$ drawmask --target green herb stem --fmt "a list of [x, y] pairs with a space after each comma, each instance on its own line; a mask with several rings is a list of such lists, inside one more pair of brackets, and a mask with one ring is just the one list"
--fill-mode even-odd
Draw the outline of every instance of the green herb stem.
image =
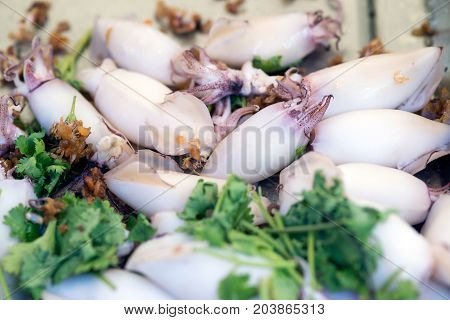
[[320, 231], [329, 229], [336, 228], [336, 223], [318, 223], [320, 224], [306, 225], [289, 227], [279, 228], [265, 229], [269, 233], [304, 233], [312, 231]]
[[310, 275], [311, 279], [311, 283], [314, 288], [317, 286], [317, 282], [315, 272], [315, 239], [313, 230], [308, 232], [307, 241], [307, 253]]
[[4, 295], [3, 299], [7, 300], [11, 300], [11, 293], [9, 289], [8, 285], [4, 276], [3, 269], [0, 263], [0, 285], [3, 291]]

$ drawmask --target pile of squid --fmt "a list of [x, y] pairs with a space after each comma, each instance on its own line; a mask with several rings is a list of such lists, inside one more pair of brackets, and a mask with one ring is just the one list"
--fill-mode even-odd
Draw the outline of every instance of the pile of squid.
[[[115, 284], [113, 289], [92, 273], [81, 274], [48, 287], [41, 296], [45, 299], [217, 299], [220, 281], [231, 272], [245, 272], [254, 285], [272, 273], [272, 269], [237, 264], [218, 258], [222, 249], [217, 249], [214, 255], [208, 254], [208, 245], [180, 231], [185, 223], [179, 216], [199, 182], [212, 182], [222, 189], [231, 174], [256, 188], [264, 179], [280, 179], [272, 188], [279, 200], [262, 197], [263, 208], [253, 201], [249, 205], [255, 226], [268, 224], [264, 211], [277, 210], [282, 217], [301, 199], [304, 192], [313, 189], [315, 173], [321, 172], [329, 184], [335, 179], [342, 181], [346, 198], [359, 205], [393, 212], [373, 229], [372, 235], [384, 252], [370, 281], [378, 289], [399, 269], [401, 278], [408, 279], [419, 285], [433, 281], [450, 288], [450, 200], [448, 180], [434, 189], [414, 175], [438, 158], [450, 154], [450, 124], [423, 117], [418, 113], [432, 98], [444, 75], [443, 48], [429, 47], [405, 53], [388, 53], [364, 57], [303, 75], [293, 66], [320, 46], [326, 46], [341, 37], [340, 22], [316, 12], [288, 14], [244, 20], [221, 18], [214, 23], [204, 45], [184, 49], [176, 40], [147, 24], [135, 21], [98, 17], [94, 23], [89, 53], [96, 67], [77, 71], [76, 79], [82, 88], [78, 90], [55, 74], [52, 48], [35, 38], [30, 52], [19, 62], [0, 56], [7, 65], [3, 78], [15, 85], [10, 95], [2, 97], [0, 113], [0, 154], [4, 156], [20, 136], [28, 134], [15, 123], [15, 116], [22, 108], [15, 97], [23, 97], [41, 127], [49, 134], [57, 123], [72, 113], [91, 131], [86, 141], [93, 147], [88, 159], [102, 170], [108, 191], [134, 210], [144, 213], [156, 230], [156, 236], [129, 253], [124, 269], [109, 268], [102, 275]], [[31, 179], [15, 179], [13, 167], [6, 170], [0, 167], [0, 219], [14, 207], [37, 199]], [[7, 226], [0, 224], [0, 259], [15, 244]], [[253, 63], [254, 59], [266, 61], [274, 58], [284, 74], [268, 74]], [[307, 297], [326, 297], [317, 292]], [[240, 253], [227, 252], [245, 260]], [[245, 102], [236, 106], [236, 98]]]

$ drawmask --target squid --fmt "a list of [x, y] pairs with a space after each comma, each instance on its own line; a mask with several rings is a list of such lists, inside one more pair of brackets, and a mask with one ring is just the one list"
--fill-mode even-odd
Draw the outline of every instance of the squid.
[[295, 158], [296, 148], [307, 145], [311, 133], [314, 127], [321, 119], [332, 99], [332, 96], [326, 96], [317, 104], [309, 104], [307, 95], [302, 98], [298, 98], [285, 102], [276, 103], [263, 109], [251, 117], [225, 137], [217, 146], [206, 163], [201, 175], [217, 178], [224, 179], [231, 173], [235, 174], [250, 183], [258, 182], [274, 174], [289, 165]]
[[312, 92], [312, 101], [319, 101], [322, 96], [331, 94], [334, 98], [333, 103], [325, 114], [324, 118], [347, 112], [365, 109], [398, 109], [413, 112], [420, 110], [430, 99], [442, 79], [444, 72], [442, 48], [438, 47], [429, 47], [405, 53], [394, 53], [375, 55], [351, 61], [314, 72], [303, 78], [310, 85]]
[[155, 79], [167, 85], [175, 85], [171, 78], [171, 58], [183, 50], [181, 46], [173, 39], [150, 25], [133, 21], [99, 17], [95, 20], [91, 45], [91, 54], [94, 60], [99, 62], [108, 57], [113, 59], [119, 66], [129, 70], [142, 73]]
[[447, 286], [450, 286], [450, 194], [442, 194], [433, 205], [431, 209], [428, 217], [421, 231], [423, 235], [430, 243], [435, 261], [434, 278]]
[[312, 188], [315, 172], [320, 169], [330, 183], [335, 177], [342, 180], [346, 196], [351, 200], [360, 205], [378, 208], [380, 210], [392, 210], [401, 218], [412, 225], [423, 222], [427, 216], [429, 208], [432, 202], [429, 191], [425, 183], [412, 175], [397, 169], [366, 163], [350, 163], [337, 166], [328, 158], [316, 152], [309, 152], [281, 171], [279, 192], [280, 212], [285, 215], [293, 203], [301, 200], [301, 193]]
[[240, 70], [231, 69], [222, 63], [214, 61], [208, 56], [203, 48], [195, 47], [189, 50], [185, 50], [172, 58], [172, 78], [174, 82], [179, 83], [190, 81], [190, 86], [187, 91], [200, 99], [207, 104], [213, 104], [226, 97], [232, 95], [260, 95], [265, 93], [270, 85], [276, 85], [276, 77], [269, 76], [261, 70], [254, 68], [250, 62], [245, 63]]
[[287, 66], [297, 62], [312, 52], [320, 45], [327, 45], [332, 38], [339, 40], [340, 30], [340, 22], [330, 17], [324, 17], [322, 10], [311, 13], [303, 13], [299, 12], [270, 16], [256, 17], [245, 20], [239, 20], [224, 18], [218, 19], [213, 25], [210, 31], [204, 47], [208, 55], [214, 59], [220, 60], [233, 67], [239, 67], [257, 56], [265, 60], [274, 57], [280, 57], [280, 67]]
[[212, 119], [205, 104], [195, 97], [187, 93], [181, 92], [172, 93], [170, 89], [160, 82], [142, 74], [117, 68], [112, 60], [106, 59], [99, 68], [83, 70], [77, 77], [84, 87], [92, 96], [98, 109], [110, 123], [123, 133], [129, 140], [141, 146], [155, 149], [163, 154], [172, 155], [180, 155], [195, 151], [205, 158], [209, 155], [216, 142]]
[[[109, 189], [117, 196], [134, 209], [142, 212], [153, 220], [153, 215], [160, 212], [180, 212], [184, 209], [188, 199], [198, 182], [201, 180], [217, 184], [219, 190], [225, 185], [226, 180], [188, 174], [182, 173], [179, 168], [174, 170], [177, 166], [173, 159], [163, 157], [150, 151], [140, 151], [141, 156], [135, 155], [115, 168], [109, 171], [104, 175], [105, 181]], [[254, 224], [260, 224], [264, 222], [263, 216], [255, 202], [251, 202], [250, 206]], [[162, 224], [165, 224], [166, 215], [161, 214], [155, 221], [161, 218]], [[263, 196], [262, 200], [265, 207], [270, 204], [268, 199]], [[173, 221], [169, 218], [169, 229], [172, 222], [177, 225], [177, 221]]]
[[91, 160], [95, 161], [99, 164], [113, 167], [135, 152], [122, 134], [110, 126], [100, 113], [80, 93], [67, 83], [55, 77], [52, 65], [52, 51], [50, 46], [40, 44], [38, 38], [33, 41], [32, 51], [23, 63], [24, 73], [24, 83], [20, 80], [17, 71], [19, 65], [14, 66], [5, 71], [5, 79], [15, 83], [18, 93], [27, 97], [30, 106], [40, 125], [49, 133], [54, 123], [58, 123], [61, 118], [65, 118], [70, 114], [72, 101], [76, 99], [75, 111], [76, 118], [83, 121], [83, 125], [92, 129], [87, 141], [92, 144], [95, 152]]
[[427, 282], [431, 276], [433, 269], [434, 262], [430, 245], [427, 240], [412, 227], [396, 215], [389, 215], [387, 219], [378, 223], [372, 231], [372, 236], [381, 249], [381, 255], [378, 260], [377, 267], [370, 280], [374, 288], [378, 289], [382, 287], [395, 272], [399, 272], [397, 280], [410, 280], [418, 285], [422, 282]]
[[24, 134], [24, 132], [13, 124], [14, 119], [11, 110], [17, 105], [14, 99], [7, 96], [1, 96], [0, 99], [0, 155], [4, 154], [14, 143], [19, 136]]
[[48, 287], [42, 294], [43, 300], [172, 300], [171, 296], [143, 277], [134, 273], [125, 270], [117, 269], [109, 269], [99, 275], [93, 274], [84, 274], [69, 278], [57, 284]]
[[311, 144], [313, 150], [327, 156], [337, 165], [354, 162], [371, 163], [403, 170], [413, 174], [423, 169], [431, 161], [449, 153], [450, 147], [450, 126], [446, 124], [435, 122], [409, 112], [398, 110], [383, 109], [381, 110], [363, 110], [346, 113], [325, 119], [316, 126], [314, 140]]
[[155, 213], [151, 217], [151, 222], [152, 226], [156, 228], [156, 236], [160, 236], [169, 233], [174, 233], [177, 229], [185, 224], [183, 219], [179, 218], [176, 211], [164, 211]]
[[272, 276], [272, 267], [264, 265], [268, 263], [264, 258], [246, 256], [238, 253], [231, 249], [213, 248], [208, 247], [207, 243], [193, 240], [188, 236], [178, 233], [174, 233], [150, 240], [140, 245], [133, 253], [128, 260], [125, 268], [142, 274], [167, 292], [176, 299], [201, 300], [208, 300], [219, 299], [218, 290], [220, 281], [233, 272], [237, 274], [249, 274], [249, 285], [256, 285], [262, 280]]

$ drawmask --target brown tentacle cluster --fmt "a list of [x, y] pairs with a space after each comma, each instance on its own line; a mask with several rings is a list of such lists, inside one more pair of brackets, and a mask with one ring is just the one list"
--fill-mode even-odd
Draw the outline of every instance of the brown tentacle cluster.
[[336, 39], [336, 47], [337, 49], [342, 34], [341, 21], [337, 19], [328, 16], [324, 16], [322, 10], [318, 10], [308, 14], [309, 25], [313, 32], [313, 38], [315, 42], [325, 45], [327, 45], [327, 42], [331, 39]]
[[187, 91], [203, 101], [205, 104], [213, 104], [227, 96], [239, 93], [243, 85], [243, 77], [240, 71], [227, 68], [224, 64], [211, 60], [203, 49], [199, 47], [195, 47], [189, 50], [186, 50], [181, 54], [171, 61], [174, 74], [174, 78], [175, 82], [181, 82], [181, 80], [190, 79], [191, 81], [190, 87]]
[[[297, 98], [303, 98], [309, 96], [311, 90], [308, 84], [303, 80], [299, 74], [299, 70], [296, 68], [290, 68], [285, 72], [285, 76], [280, 80], [276, 80], [278, 85], [272, 89], [276, 93], [278, 97], [284, 100], [291, 100]], [[298, 79], [295, 79], [296, 75]]]
[[329, 106], [333, 97], [332, 95], [328, 95], [323, 97], [321, 101], [317, 104], [309, 103], [309, 96], [305, 97], [304, 99], [298, 98], [288, 101], [284, 103], [284, 107], [288, 110], [290, 116], [295, 119], [299, 127], [303, 128], [306, 136], [309, 136], [313, 130], [315, 126], [322, 118]]
[[42, 45], [39, 38], [35, 37], [32, 42], [32, 50], [25, 58], [20, 61], [16, 61], [8, 56], [0, 54], [0, 60], [6, 61], [9, 67], [3, 72], [3, 76], [6, 81], [14, 81], [17, 87], [23, 86], [23, 83], [19, 80], [19, 76], [23, 69], [23, 72], [26, 86], [29, 91], [32, 91], [45, 82], [55, 78], [53, 71], [53, 56], [52, 47], [49, 45]]
[[285, 73], [284, 77], [280, 79], [276, 79], [276, 85], [272, 85], [268, 86], [265, 94], [261, 95], [256, 95], [249, 98], [248, 104], [253, 105], [258, 105], [261, 109], [274, 103], [292, 100], [298, 98], [306, 97], [310, 95], [310, 88], [306, 81], [303, 80], [300, 69], [294, 68], [289, 68]]

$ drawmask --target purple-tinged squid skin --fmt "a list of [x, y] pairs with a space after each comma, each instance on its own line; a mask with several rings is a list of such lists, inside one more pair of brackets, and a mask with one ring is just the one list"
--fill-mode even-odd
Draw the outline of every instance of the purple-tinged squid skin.
[[331, 39], [340, 39], [341, 30], [339, 21], [330, 17], [324, 17], [322, 10], [310, 13], [304, 13], [298, 12], [260, 17], [254, 17], [244, 20], [223, 18], [219, 19], [213, 24], [205, 44], [205, 49], [210, 57], [224, 62], [228, 65], [234, 67], [240, 67], [257, 56], [264, 60], [277, 56], [281, 57], [281, 67], [288, 66], [297, 62], [312, 52], [321, 45], [328, 46]]
[[296, 148], [308, 144], [309, 137], [314, 127], [321, 119], [331, 102], [332, 96], [326, 96], [317, 104], [309, 104], [308, 97], [300, 98], [285, 102], [281, 102], [268, 106], [251, 117], [225, 137], [218, 145], [206, 163], [201, 175], [223, 178], [233, 173], [250, 183], [258, 182], [274, 174], [284, 168], [294, 160]]
[[[39, 123], [49, 133], [54, 123], [67, 116], [71, 110], [71, 103], [76, 96], [75, 114], [77, 119], [82, 120], [84, 125], [92, 130], [86, 142], [93, 144], [94, 154], [91, 159], [101, 165], [113, 167], [135, 152], [123, 136], [109, 126], [101, 115], [83, 95], [67, 83], [55, 77], [52, 70], [52, 51], [50, 45], [41, 45], [39, 39], [35, 38], [32, 44], [32, 51], [19, 65], [14, 65], [5, 71], [5, 80], [13, 81], [16, 86], [16, 92], [27, 97], [30, 106]], [[24, 83], [20, 80], [19, 75], [20, 65], [23, 65]]]
[[221, 63], [214, 62], [205, 52], [201, 47], [195, 47], [180, 54], [172, 59], [173, 81], [178, 83], [183, 82], [190, 81], [190, 87], [186, 90], [207, 104], [219, 103], [219, 101], [232, 95], [254, 96], [266, 94], [269, 88], [281, 99], [286, 101], [307, 95], [309, 95], [310, 89], [302, 79], [297, 68], [290, 68], [285, 72], [284, 77], [269, 76], [262, 71], [253, 67], [250, 62], [245, 64], [241, 70], [232, 69]]
[[15, 126], [13, 122], [14, 118], [13, 119], [9, 106], [11, 101], [14, 106], [17, 106], [15, 101], [12, 97], [6, 96], [1, 96], [0, 99], [0, 156], [9, 149], [9, 147], [13, 145], [18, 136], [24, 134], [22, 130]]
[[218, 63], [209, 58], [203, 49], [199, 47], [195, 47], [189, 50], [186, 50], [172, 59], [172, 68], [173, 72], [172, 77], [173, 81], [178, 83], [190, 80], [190, 87], [187, 91], [203, 101], [206, 104], [213, 104], [224, 98], [234, 94], [241, 94], [245, 95], [254, 94], [264, 94], [268, 86], [275, 83], [275, 78], [267, 75], [261, 70], [253, 68], [251, 64], [247, 64], [240, 70], [232, 69], [223, 64]]

